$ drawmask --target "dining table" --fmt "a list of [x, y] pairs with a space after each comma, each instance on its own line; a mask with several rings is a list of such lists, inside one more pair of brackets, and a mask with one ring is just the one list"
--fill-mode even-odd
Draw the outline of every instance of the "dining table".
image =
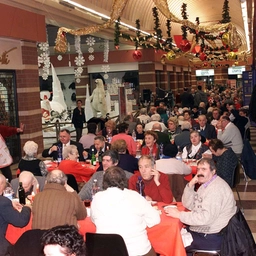
[[[184, 248], [182, 239], [180, 231], [183, 226], [179, 219], [173, 218], [166, 215], [163, 207], [168, 205], [159, 201], [158, 203], [151, 207], [157, 208], [160, 215], [160, 223], [150, 228], [147, 228], [148, 237], [154, 249], [159, 255], [164, 256], [186, 256], [185, 248]], [[24, 228], [16, 227], [10, 224], [8, 225], [6, 233], [6, 238], [11, 244], [15, 244], [21, 235], [26, 231], [31, 229], [32, 225], [32, 215], [29, 222]], [[78, 222], [79, 232], [85, 237], [86, 232], [95, 233], [96, 231], [96, 227], [88, 215], [84, 220], [79, 220]], [[176, 202], [175, 204], [179, 210], [185, 210], [181, 202]]]

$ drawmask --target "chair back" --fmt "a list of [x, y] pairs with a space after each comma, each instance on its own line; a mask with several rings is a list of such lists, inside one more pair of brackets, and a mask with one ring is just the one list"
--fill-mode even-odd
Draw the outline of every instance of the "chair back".
[[231, 186], [232, 184], [231, 188], [235, 188], [237, 184], [238, 185], [240, 182], [240, 173], [241, 165], [239, 161], [238, 161], [237, 165], [233, 171], [232, 179]]
[[74, 189], [77, 193], [79, 192], [78, 187], [78, 185], [74, 175], [70, 174], [66, 174], [67, 178], [67, 184]]
[[44, 233], [46, 230], [35, 229], [33, 230], [29, 230], [23, 233], [22, 235], [13, 246], [9, 247], [8, 251], [10, 255], [11, 256], [40, 256], [44, 255], [43, 252], [43, 247], [41, 244], [41, 238]]
[[129, 256], [128, 253], [125, 243], [121, 235], [115, 234], [104, 234], [90, 233], [86, 233], [86, 255], [89, 256]]
[[172, 191], [174, 197], [177, 202], [181, 202], [182, 195], [185, 187], [188, 182], [188, 181], [184, 179], [184, 175], [178, 174], [167, 174], [168, 176], [170, 187]]

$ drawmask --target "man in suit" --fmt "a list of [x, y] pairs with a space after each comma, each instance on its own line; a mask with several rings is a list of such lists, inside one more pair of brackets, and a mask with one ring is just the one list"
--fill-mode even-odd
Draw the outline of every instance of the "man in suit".
[[199, 123], [196, 129], [200, 131], [200, 135], [207, 139], [208, 140], [217, 138], [217, 135], [215, 127], [212, 125], [207, 123], [207, 119], [205, 115], [199, 115], [198, 119], [198, 123]]
[[162, 128], [160, 123], [155, 123], [152, 128], [152, 131], [156, 132], [158, 136], [157, 143], [158, 145], [163, 144], [164, 148], [167, 144], [171, 144], [170, 143], [169, 135], [166, 133], [162, 132]]
[[70, 131], [67, 129], [62, 129], [59, 134], [59, 141], [53, 144], [50, 149], [46, 149], [42, 152], [42, 156], [45, 157], [51, 157], [55, 160], [58, 160], [58, 158], [61, 158], [61, 160], [63, 159], [62, 155], [65, 147], [71, 145], [75, 145], [77, 148], [79, 155], [79, 161], [84, 161], [84, 154], [86, 155], [84, 152], [83, 145], [80, 143], [70, 140], [71, 136], [70, 135]]

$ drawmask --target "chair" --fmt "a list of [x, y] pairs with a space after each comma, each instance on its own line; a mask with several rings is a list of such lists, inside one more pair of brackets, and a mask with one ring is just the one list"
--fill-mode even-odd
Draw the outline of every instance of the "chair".
[[39, 256], [44, 255], [43, 252], [43, 247], [41, 244], [41, 238], [44, 233], [46, 230], [35, 229], [33, 230], [29, 230], [23, 233], [22, 235], [13, 246], [10, 246], [8, 250], [10, 256]]
[[90, 233], [86, 233], [86, 246], [87, 256], [129, 256], [128, 253], [125, 243], [121, 235], [115, 234], [104, 234]]
[[177, 202], [181, 202], [182, 195], [185, 187], [188, 182], [188, 181], [184, 179], [184, 175], [178, 174], [167, 174], [168, 176], [170, 187], [172, 191], [174, 197]]
[[196, 250], [192, 252], [193, 254], [191, 255], [195, 256], [198, 255], [198, 256], [202, 255], [200, 256], [213, 255], [220, 256], [221, 254], [220, 255], [220, 250], [208, 250], [210, 251], [204, 250]]
[[74, 176], [75, 175], [70, 174], [66, 174], [67, 178], [67, 184], [71, 187], [78, 193], [79, 191], [78, 189], [78, 185], [76, 180]]

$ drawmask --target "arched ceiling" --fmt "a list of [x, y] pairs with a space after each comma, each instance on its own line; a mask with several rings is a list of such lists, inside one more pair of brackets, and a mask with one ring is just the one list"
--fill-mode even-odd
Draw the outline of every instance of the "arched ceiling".
[[[89, 14], [85, 11], [77, 8], [61, 0], [0, 0], [5, 4], [14, 6], [35, 12], [45, 15], [47, 23], [58, 27], [63, 26], [70, 28], [80, 28], [95, 24], [101, 24], [105, 21], [94, 15]], [[210, 25], [217, 24], [222, 18], [222, 12], [224, 0], [168, 0], [168, 6], [170, 11], [181, 20], [181, 4], [186, 2], [188, 18], [191, 22], [195, 22], [196, 17], [199, 17], [201, 25]], [[152, 8], [155, 7], [153, 0], [128, 0], [120, 20], [135, 27], [136, 18], [140, 20], [141, 29], [150, 33], [154, 33], [154, 21], [152, 13]], [[249, 23], [250, 21], [249, 27], [252, 36], [252, 27], [251, 27], [253, 15], [252, 14], [253, 0], [229, 0], [229, 11], [231, 18], [231, 22], [234, 23], [242, 40], [242, 46], [240, 50], [247, 50], [245, 38], [244, 26], [241, 8], [241, 2], [247, 1], [247, 5], [252, 9], [248, 9]], [[113, 1], [111, 0], [72, 0], [75, 2], [109, 16], [111, 12]], [[95, 36], [114, 40], [114, 25], [112, 28], [96, 33]], [[159, 12], [159, 17], [162, 31], [164, 36], [166, 37], [166, 19], [163, 14]], [[181, 35], [181, 25], [176, 23], [172, 23], [172, 36], [177, 35]], [[127, 47], [133, 47], [130, 42], [125, 42], [126, 46], [123, 44], [120, 49]], [[125, 32], [133, 34], [130, 30]]]

